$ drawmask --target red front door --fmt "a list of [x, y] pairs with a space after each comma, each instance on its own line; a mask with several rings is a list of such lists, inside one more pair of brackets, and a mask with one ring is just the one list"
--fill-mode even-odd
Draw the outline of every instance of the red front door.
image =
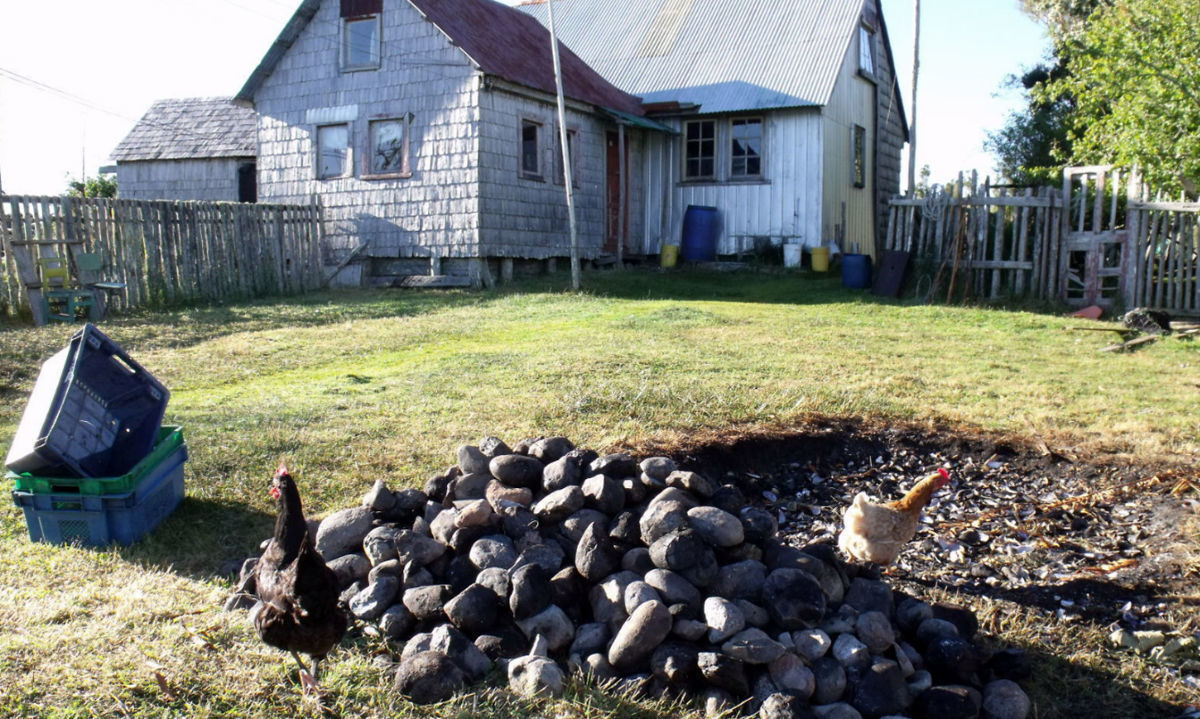
[[624, 208], [621, 207], [621, 169], [618, 133], [610, 130], [607, 134], [606, 173], [606, 228], [604, 252], [612, 254], [617, 253], [617, 239], [619, 231], [624, 239], [624, 247], [628, 248], [629, 227], [628, 196], [629, 183], [628, 178], [629, 154], [627, 142], [625, 149], [625, 183]]

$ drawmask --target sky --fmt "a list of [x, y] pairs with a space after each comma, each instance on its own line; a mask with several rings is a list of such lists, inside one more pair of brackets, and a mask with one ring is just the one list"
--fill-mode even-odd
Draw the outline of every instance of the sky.
[[[0, 189], [10, 194], [61, 194], [69, 179], [95, 175], [100, 167], [111, 164], [109, 154], [155, 100], [164, 98], [231, 96], [238, 91], [297, 6], [298, 0], [71, 0], [52, 2], [0, 0]], [[923, 0], [918, 101], [917, 166], [930, 165], [934, 182], [948, 181], [962, 169], [991, 173], [994, 159], [982, 149], [988, 131], [1000, 128], [1007, 113], [1020, 106], [1020, 93], [1005, 87], [1005, 78], [1039, 62], [1049, 45], [1041, 27], [1019, 12], [1019, 0]], [[913, 0], [882, 0], [906, 108], [911, 108]]]

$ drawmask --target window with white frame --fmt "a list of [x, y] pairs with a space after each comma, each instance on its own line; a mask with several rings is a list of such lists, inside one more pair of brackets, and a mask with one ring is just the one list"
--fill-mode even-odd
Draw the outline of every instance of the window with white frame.
[[350, 141], [349, 126], [345, 124], [319, 126], [316, 131], [316, 145], [317, 175], [318, 179], [328, 179], [348, 176], [350, 172], [350, 160], [349, 153]]
[[737, 178], [759, 177], [762, 173], [763, 118], [736, 118], [731, 121], [731, 156], [730, 177]]
[[534, 179], [542, 179], [540, 144], [540, 138], [541, 124], [532, 120], [522, 120], [520, 136], [520, 171], [522, 176]]
[[371, 120], [368, 124], [368, 136], [369, 148], [365, 174], [372, 176], [406, 176], [410, 175], [409, 154], [409, 127], [411, 114], [403, 117]]
[[[567, 155], [570, 161], [573, 186], [579, 186], [579, 179], [578, 164], [576, 155], [578, 130], [567, 129]], [[565, 177], [560, 135], [556, 134], [555, 138], [555, 182], [560, 185], [565, 183]]]
[[859, 71], [870, 76], [874, 76], [874, 34], [870, 29], [865, 26], [860, 26], [859, 31]]
[[381, 42], [381, 22], [382, 0], [341, 0], [342, 35], [341, 42], [341, 70], [346, 71], [354, 71], [380, 68]]
[[866, 184], [866, 129], [861, 126], [855, 125], [853, 129], [852, 143], [853, 145], [853, 183], [855, 188], [864, 188]]
[[684, 173], [684, 180], [713, 179], [716, 175], [716, 122], [711, 119], [685, 122]]

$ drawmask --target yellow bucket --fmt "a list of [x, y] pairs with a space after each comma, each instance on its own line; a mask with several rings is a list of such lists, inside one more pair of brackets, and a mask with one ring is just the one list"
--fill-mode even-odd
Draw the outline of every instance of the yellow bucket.
[[660, 261], [661, 267], [666, 268], [670, 268], [676, 266], [678, 258], [679, 246], [672, 244], [667, 244], [662, 246]]
[[819, 247], [811, 249], [811, 267], [813, 271], [820, 272], [827, 272], [829, 269], [829, 248], [825, 247]]

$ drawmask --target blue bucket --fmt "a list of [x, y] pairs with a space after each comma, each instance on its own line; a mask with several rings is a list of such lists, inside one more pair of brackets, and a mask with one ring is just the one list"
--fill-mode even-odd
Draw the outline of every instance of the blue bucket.
[[718, 211], [716, 207], [689, 205], [684, 215], [680, 253], [684, 261], [706, 262], [715, 260], [718, 235]]
[[842, 287], [853, 289], [864, 289], [871, 286], [871, 256], [863, 254], [842, 254]]

